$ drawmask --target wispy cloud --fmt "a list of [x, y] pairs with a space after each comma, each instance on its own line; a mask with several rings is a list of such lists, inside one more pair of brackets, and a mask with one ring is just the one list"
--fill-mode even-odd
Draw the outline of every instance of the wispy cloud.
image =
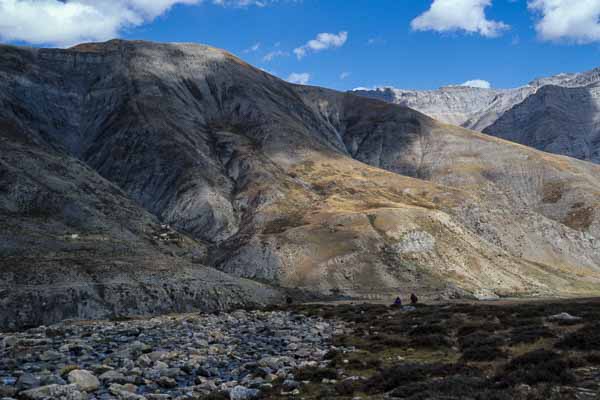
[[243, 51], [245, 53], [250, 53], [255, 52], [259, 50], [261, 46], [261, 43], [259, 42], [255, 43], [255, 44], [248, 48]]
[[299, 60], [306, 56], [309, 52], [318, 52], [329, 49], [334, 48], [338, 48], [344, 45], [348, 38], [348, 32], [342, 31], [337, 34], [329, 33], [322, 33], [318, 34], [316, 38], [307, 42], [306, 44], [293, 50], [293, 51]]
[[279, 50], [275, 50], [270, 52], [263, 56], [263, 61], [266, 62], [270, 62], [274, 59], [280, 57], [286, 57], [290, 55], [288, 52], [283, 51]]
[[349, 72], [342, 72], [339, 77], [341, 79], [339, 80], [344, 80], [351, 76], [351, 73]]
[[286, 80], [292, 83], [305, 85], [306, 84], [310, 81], [310, 74], [308, 73], [291, 73]]
[[218, 5], [230, 7], [248, 7], [250, 6], [265, 7], [272, 3], [276, 2], [276, 0], [213, 0], [212, 3]]
[[372, 37], [374, 38], [369, 38], [367, 42], [368, 45], [373, 46], [371, 45], [385, 44], [386, 41], [382, 38], [378, 37]]
[[425, 31], [430, 30], [440, 32], [463, 31], [469, 33], [477, 33], [485, 37], [496, 37], [509, 28], [509, 26], [503, 22], [490, 20], [485, 16], [485, 8], [492, 6], [492, 0], [434, 0], [429, 9], [411, 22], [412, 29], [416, 31]]

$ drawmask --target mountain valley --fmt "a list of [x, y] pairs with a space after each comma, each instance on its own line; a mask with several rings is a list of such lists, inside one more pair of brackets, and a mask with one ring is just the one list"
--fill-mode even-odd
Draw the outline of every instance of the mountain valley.
[[[66, 318], [106, 318], [197, 310], [219, 310], [280, 302], [285, 295], [297, 298], [389, 298], [400, 292], [417, 292], [425, 298], [442, 299], [461, 297], [488, 299], [500, 296], [590, 296], [600, 294], [600, 165], [545, 152], [439, 121], [405, 106], [321, 88], [290, 84], [251, 66], [227, 52], [207, 46], [114, 40], [62, 49], [41, 49], [0, 46], [0, 224], [0, 326], [10, 328], [52, 323]], [[514, 107], [495, 122], [508, 120]], [[544, 85], [539, 94], [554, 87]]]

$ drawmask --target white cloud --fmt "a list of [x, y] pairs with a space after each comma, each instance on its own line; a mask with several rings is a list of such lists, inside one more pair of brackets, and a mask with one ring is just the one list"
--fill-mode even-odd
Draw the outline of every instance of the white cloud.
[[[99, 41], [118, 37], [122, 29], [138, 26], [149, 22], [168, 11], [173, 6], [179, 4], [199, 4], [204, 0], [0, 0], [0, 41], [21, 41], [34, 44], [51, 44], [61, 46], [66, 46], [86, 41]], [[209, 0], [213, 3], [222, 6], [264, 6], [276, 0]]]
[[117, 31], [126, 25], [138, 25], [143, 21], [145, 13], [121, 7], [114, 11], [81, 1], [63, 3], [57, 0], [0, 0], [0, 39], [4, 41], [23, 41], [31, 43], [55, 43], [61, 45], [66, 45], [85, 40], [107, 39], [113, 37]]
[[339, 77], [341, 79], [339, 80], [344, 80], [351, 76], [351, 73], [349, 72], [342, 72]]
[[285, 57], [289, 56], [289, 53], [284, 51], [279, 50], [275, 50], [268, 53], [263, 57], [263, 61], [266, 62], [270, 62], [274, 59], [278, 57]]
[[477, 79], [473, 80], [470, 80], [463, 83], [459, 86], [464, 86], [471, 87], [489, 89], [491, 88], [491, 83], [485, 80]]
[[411, 23], [412, 30], [421, 31], [431, 30], [440, 32], [463, 31], [470, 33], [478, 33], [485, 37], [494, 37], [499, 35], [505, 30], [510, 27], [503, 22], [486, 19], [485, 8], [492, 4], [492, 0], [434, 0], [429, 10], [414, 19]]
[[305, 85], [309, 82], [310, 78], [310, 74], [308, 73], [291, 73], [286, 80], [292, 83]]
[[600, 41], [600, 0], [529, 0], [528, 5], [529, 9], [539, 14], [541, 17], [536, 24], [536, 30], [540, 38], [544, 40], [555, 41], [563, 40], [570, 41], [577, 43], [588, 43]]
[[318, 34], [316, 38], [307, 42], [306, 44], [293, 50], [294, 54], [296, 54], [297, 58], [301, 59], [305, 56], [310, 52], [317, 52], [332, 48], [337, 48], [343, 46], [346, 42], [348, 38], [348, 32], [342, 31], [337, 34], [329, 33], [322, 33]]

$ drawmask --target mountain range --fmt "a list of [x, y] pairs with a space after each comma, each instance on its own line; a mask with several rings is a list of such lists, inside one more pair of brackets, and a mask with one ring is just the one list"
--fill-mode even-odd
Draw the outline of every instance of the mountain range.
[[0, 46], [0, 268], [0, 327], [11, 328], [48, 323], [66, 318], [106, 318], [200, 309], [213, 310], [281, 301], [284, 295], [305, 296], [389, 297], [413, 291], [429, 298], [517, 296], [583, 296], [600, 294], [600, 166], [572, 158], [554, 155], [475, 131], [441, 122], [409, 107], [322, 88], [290, 84], [248, 64], [225, 51], [202, 45], [113, 40], [105, 43], [87, 43], [66, 50]]
[[359, 95], [409, 107], [422, 112], [440, 121], [479, 131], [541, 150], [593, 162], [600, 163], [600, 67], [587, 72], [563, 74], [536, 79], [524, 86], [513, 89], [498, 89], [463, 86], [448, 86], [435, 90], [422, 91], [397, 89], [392, 87], [385, 87], [373, 89], [357, 89], [352, 92]]
[[387, 87], [372, 89], [357, 89], [352, 92], [359, 95], [413, 108], [443, 122], [458, 125], [549, 152], [568, 156], [600, 164], [600, 67], [588, 72], [561, 74], [547, 78], [539, 78], [522, 87], [511, 89], [498, 89], [463, 86], [449, 86], [429, 91], [404, 90]]

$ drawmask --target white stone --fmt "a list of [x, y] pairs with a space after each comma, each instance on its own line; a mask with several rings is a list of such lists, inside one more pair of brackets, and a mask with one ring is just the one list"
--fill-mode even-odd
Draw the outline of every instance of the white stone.
[[79, 389], [86, 392], [92, 392], [97, 390], [100, 386], [100, 382], [94, 374], [89, 371], [85, 370], [72, 370], [68, 375], [68, 381], [73, 384], [76, 384]]

